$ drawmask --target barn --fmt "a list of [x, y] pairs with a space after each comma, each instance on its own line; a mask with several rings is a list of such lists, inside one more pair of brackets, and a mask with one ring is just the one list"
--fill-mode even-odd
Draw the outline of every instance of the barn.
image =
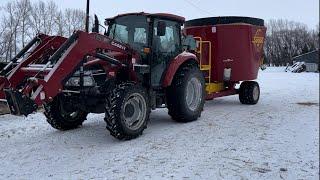
[[318, 72], [319, 70], [319, 50], [315, 50], [298, 56], [293, 57], [293, 59], [292, 59], [294, 63], [297, 62], [304, 62], [306, 66], [306, 71], [309, 72]]

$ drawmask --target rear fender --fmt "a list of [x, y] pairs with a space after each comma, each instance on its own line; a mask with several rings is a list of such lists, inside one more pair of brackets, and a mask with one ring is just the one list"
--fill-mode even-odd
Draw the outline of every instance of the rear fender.
[[174, 77], [174, 76], [181, 65], [185, 64], [186, 63], [194, 63], [198, 64], [198, 60], [196, 56], [196, 55], [187, 52], [183, 52], [174, 58], [169, 64], [163, 78], [162, 85], [163, 87], [167, 87], [170, 86]]

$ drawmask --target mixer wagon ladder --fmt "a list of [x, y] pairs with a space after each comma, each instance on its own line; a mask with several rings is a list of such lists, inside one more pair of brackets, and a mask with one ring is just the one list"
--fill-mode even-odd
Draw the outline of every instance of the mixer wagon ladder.
[[[208, 76], [205, 76], [207, 83], [211, 83], [211, 65], [212, 59], [211, 61], [212, 55], [212, 45], [210, 41], [203, 41], [201, 37], [195, 37], [195, 38], [197, 41], [198, 45], [197, 54], [199, 54], [200, 68], [201, 71], [206, 71], [208, 74]], [[203, 56], [204, 52], [204, 47], [203, 47], [206, 43], [208, 46], [208, 54], [209, 52], [208, 59], [208, 64], [204, 64], [204, 60]]]
[[[211, 41], [206, 41], [204, 40], [200, 37], [194, 37], [198, 44], [196, 52], [199, 56], [200, 66], [200, 70], [204, 72], [205, 72], [206, 76], [205, 75], [206, 83], [206, 91], [210, 94], [221, 91], [223, 91], [225, 88], [223, 83], [215, 83], [211, 81], [212, 67], [212, 48], [213, 46]], [[207, 50], [208, 54], [206, 57], [205, 53], [205, 50]], [[207, 58], [207, 63], [205, 63], [205, 61]]]

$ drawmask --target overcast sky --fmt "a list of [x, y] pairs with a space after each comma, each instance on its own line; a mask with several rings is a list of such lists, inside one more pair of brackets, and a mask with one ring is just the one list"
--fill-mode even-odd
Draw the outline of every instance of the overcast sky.
[[[306, 24], [311, 28], [315, 28], [319, 21], [319, 0], [265, 0], [261, 1], [257, 0], [91, 0], [91, 14], [96, 13], [99, 18], [103, 19], [107, 17], [111, 17], [117, 14], [129, 12], [165, 12], [172, 13], [183, 16], [189, 19], [212, 16], [228, 16], [232, 15], [241, 16], [249, 16], [262, 18], [266, 20], [282, 18], [301, 22]], [[62, 8], [77, 8], [85, 10], [86, 0], [53, 0]], [[11, 0], [0, 0], [0, 3], [3, 4]], [[34, 2], [38, 0], [30, 0]], [[46, 2], [50, 0], [42, 0]]]

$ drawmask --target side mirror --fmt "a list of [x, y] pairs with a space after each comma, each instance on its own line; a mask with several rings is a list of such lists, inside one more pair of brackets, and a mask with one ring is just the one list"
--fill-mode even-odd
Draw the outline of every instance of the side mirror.
[[97, 16], [95, 14], [94, 19], [94, 25], [92, 29], [92, 32], [99, 33], [100, 32], [99, 29], [100, 24]]
[[185, 51], [196, 51], [197, 47], [197, 43], [193, 36], [191, 35], [187, 35], [189, 36], [184, 37], [182, 43], [183, 47]]
[[110, 22], [110, 21], [106, 19], [104, 22], [105, 27], [106, 26], [109, 26]]
[[164, 21], [159, 21], [157, 25], [157, 36], [165, 36], [166, 32], [166, 22]]

